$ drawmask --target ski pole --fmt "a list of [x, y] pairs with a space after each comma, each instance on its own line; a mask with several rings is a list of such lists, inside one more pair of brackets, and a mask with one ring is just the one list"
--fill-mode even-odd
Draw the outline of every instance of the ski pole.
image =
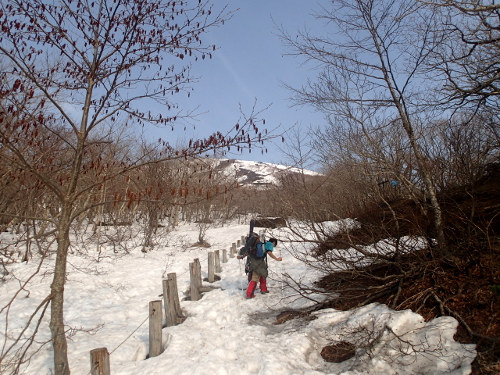
[[282, 260], [280, 266], [280, 274], [281, 288], [281, 292], [282, 296], [284, 295], [284, 291], [283, 276], [284, 269], [283, 262], [282, 251], [280, 246], [279, 252], [280, 250], [280, 256]]
[[239, 259], [239, 263], [240, 277], [239, 276], [240, 282], [240, 290], [243, 290], [242, 278], [243, 276], [242, 277], [243, 272], [242, 274], [241, 263], [241, 259]]

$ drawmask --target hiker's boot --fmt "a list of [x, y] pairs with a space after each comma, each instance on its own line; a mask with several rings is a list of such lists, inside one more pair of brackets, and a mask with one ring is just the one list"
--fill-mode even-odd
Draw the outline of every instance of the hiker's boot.
[[255, 297], [254, 292], [256, 288], [257, 283], [254, 281], [250, 281], [247, 288], [246, 293], [246, 298], [248, 299], [253, 298]]
[[259, 280], [260, 284], [260, 290], [262, 294], [270, 293], [269, 292], [267, 288], [267, 280], [265, 278], [261, 277], [260, 278]]

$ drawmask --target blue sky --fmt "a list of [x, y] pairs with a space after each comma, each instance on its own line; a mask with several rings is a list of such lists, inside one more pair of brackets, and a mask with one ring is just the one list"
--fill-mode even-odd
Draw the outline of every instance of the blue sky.
[[[206, 37], [210, 43], [215, 43], [219, 48], [212, 59], [193, 66], [193, 75], [199, 76], [200, 80], [194, 87], [194, 91], [189, 99], [181, 97], [176, 98], [180, 105], [186, 109], [197, 107], [200, 114], [190, 122], [192, 126], [174, 132], [178, 137], [188, 139], [194, 136], [204, 136], [216, 130], [226, 130], [239, 120], [240, 114], [239, 105], [248, 114], [257, 99], [257, 110], [270, 106], [262, 115], [269, 128], [280, 127], [280, 131], [285, 131], [297, 123], [304, 131], [311, 125], [315, 126], [324, 123], [323, 116], [308, 107], [291, 107], [292, 103], [289, 99], [291, 93], [283, 87], [283, 82], [295, 86], [300, 86], [309, 77], [314, 78], [315, 71], [300, 64], [303, 62], [298, 58], [285, 55], [287, 51], [278, 36], [277, 24], [291, 33], [304, 28], [319, 30], [321, 26], [311, 14], [319, 10], [321, 4], [326, 4], [328, 0], [229, 0], [229, 9], [239, 9], [224, 26], [212, 30]], [[227, 155], [232, 158], [279, 163], [289, 163], [285, 155], [280, 152], [279, 147], [284, 147], [281, 141], [268, 145], [268, 153], [263, 155], [256, 149], [251, 154]], [[164, 133], [164, 137], [172, 137], [173, 134]], [[223, 3], [216, 0], [217, 7]]]

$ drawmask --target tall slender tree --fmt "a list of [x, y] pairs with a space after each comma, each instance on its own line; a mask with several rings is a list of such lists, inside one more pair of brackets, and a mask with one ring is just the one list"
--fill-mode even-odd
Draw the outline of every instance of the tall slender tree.
[[419, 177], [419, 181], [431, 203], [437, 240], [443, 252], [447, 249], [443, 226], [442, 211], [437, 196], [438, 191], [432, 179], [420, 141], [419, 127], [424, 123], [423, 111], [420, 100], [429, 88], [428, 82], [424, 79], [429, 50], [438, 45], [438, 41], [432, 39], [435, 28], [435, 18], [430, 10], [425, 10], [422, 4], [409, 0], [340, 0], [331, 2], [331, 6], [323, 9], [317, 18], [331, 27], [331, 32], [317, 36], [303, 30], [297, 38], [283, 30], [281, 34], [291, 53], [304, 58], [322, 69], [316, 81], [311, 81], [302, 88], [291, 87], [296, 103], [312, 105], [325, 113], [332, 126], [350, 128], [365, 134], [370, 142], [370, 130], [382, 127], [397, 127], [404, 130], [416, 161], [414, 171]]

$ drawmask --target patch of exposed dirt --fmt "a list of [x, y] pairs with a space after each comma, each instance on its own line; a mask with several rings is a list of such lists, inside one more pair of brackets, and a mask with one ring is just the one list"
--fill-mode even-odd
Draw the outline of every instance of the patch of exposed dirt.
[[332, 362], [339, 363], [347, 360], [354, 357], [356, 348], [354, 345], [348, 342], [343, 341], [336, 344], [325, 346], [320, 353], [323, 359], [328, 362]]

